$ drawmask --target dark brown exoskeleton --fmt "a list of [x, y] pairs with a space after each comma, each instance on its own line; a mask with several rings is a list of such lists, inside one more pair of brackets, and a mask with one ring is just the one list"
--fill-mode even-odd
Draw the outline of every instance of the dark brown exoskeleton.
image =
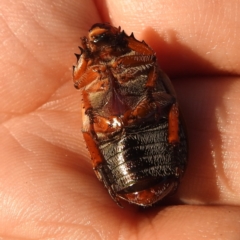
[[187, 161], [187, 145], [186, 134], [179, 116], [179, 110], [175, 92], [169, 79], [158, 67], [155, 52], [143, 41], [136, 40], [132, 33], [129, 37], [125, 32], [106, 23], [97, 23], [92, 26], [87, 37], [82, 38], [81, 54], [77, 55], [78, 61], [73, 71], [73, 77], [76, 89], [82, 89], [82, 131], [92, 159], [93, 168], [99, 180], [103, 182], [112, 198], [120, 205], [120, 199], [142, 206], [150, 206], [176, 190], [185, 169]]

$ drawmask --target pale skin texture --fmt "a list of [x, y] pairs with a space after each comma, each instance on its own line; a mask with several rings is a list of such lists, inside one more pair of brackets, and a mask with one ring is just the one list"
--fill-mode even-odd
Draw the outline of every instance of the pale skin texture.
[[[0, 185], [0, 239], [110, 239], [128, 240], [165, 239], [239, 239], [240, 233], [240, 106], [240, 40], [240, 0], [205, 1], [201, 0], [165, 1], [158, 0], [146, 1], [95, 1], [54, 1], [40, 0], [10, 1], [2, 0], [0, 4], [0, 48], [1, 52], [0, 105], [1, 114], [0, 141], [1, 150]], [[120, 26], [129, 34], [133, 31], [137, 39], [143, 39], [156, 51], [161, 66], [172, 79], [177, 92], [188, 130], [190, 151], [188, 168], [177, 194], [164, 201], [160, 206], [150, 209], [142, 210], [132, 205], [124, 204], [124, 209], [119, 208], [111, 199], [92, 171], [88, 153], [80, 131], [80, 93], [73, 88], [71, 66], [76, 62], [73, 52], [78, 52], [79, 38], [85, 35], [92, 24], [100, 21], [109, 21], [116, 26]]]

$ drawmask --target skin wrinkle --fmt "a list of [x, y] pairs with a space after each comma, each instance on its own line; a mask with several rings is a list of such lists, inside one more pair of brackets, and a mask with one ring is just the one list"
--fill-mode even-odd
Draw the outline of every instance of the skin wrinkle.
[[[234, 178], [231, 177], [231, 174], [227, 174], [227, 172], [230, 172], [229, 167], [230, 169], [232, 164], [232, 167], [234, 170], [235, 168], [237, 169], [240, 167], [234, 162], [230, 165], [226, 166], [227, 165], [223, 164], [223, 171], [220, 171], [221, 177], [219, 180], [221, 181], [221, 184], [218, 185], [223, 185], [223, 189], [227, 188], [228, 194], [231, 194], [232, 197], [236, 197], [235, 188], [236, 188], [234, 182], [236, 182], [237, 178], [236, 177]], [[216, 167], [218, 167], [220, 165], [216, 163]], [[224, 154], [226, 156], [227, 156], [225, 152]], [[232, 174], [233, 176], [235, 175], [233, 174]], [[233, 199], [234, 201], [234, 198]], [[233, 203], [234, 205], [234, 202]]]
[[[23, 49], [25, 49], [24, 44], [23, 46], [23, 42], [22, 44], [19, 39], [18, 39], [16, 35], [8, 25], [6, 27], [8, 28], [10, 33], [11, 33], [11, 37], [9, 37], [9, 38], [4, 40], [4, 45], [7, 45], [7, 43], [11, 38], [11, 41], [13, 36], [14, 38], [14, 40], [20, 43]], [[16, 63], [14, 64], [17, 64], [19, 65], [19, 62], [18, 62]], [[11, 62], [13, 63], [15, 62]]]
[[[80, 149], [74, 149], [74, 146], [77, 145], [76, 140], [71, 141], [71, 140], [70, 136], [68, 140], [68, 131], [72, 129], [70, 128], [63, 128], [57, 129], [59, 128], [54, 125], [50, 124], [46, 121], [38, 114], [37, 114], [33, 116], [37, 116], [41, 121], [43, 123], [50, 129], [49, 134], [42, 135], [44, 134], [42, 132], [38, 133], [39, 132], [33, 132], [33, 130], [31, 128], [25, 132], [24, 133], [24, 134], [27, 133], [40, 139], [41, 139], [47, 143], [49, 143], [53, 146], [60, 148], [65, 146], [66, 150], [67, 150], [71, 153], [80, 153], [78, 152], [82, 150]], [[50, 142], [49, 136], [52, 136], [51, 131], [57, 131], [57, 132], [52, 140]], [[64, 140], [61, 144], [61, 136], [64, 136]], [[77, 138], [79, 134], [74, 134], [76, 135], [75, 138]], [[84, 152], [86, 152], [85, 149]]]
[[[35, 152], [29, 146], [28, 148], [26, 144], [25, 146], [23, 141], [23, 143], [21, 143], [21, 139], [23, 134], [25, 135], [26, 133], [33, 136], [38, 138], [42, 140], [47, 143], [50, 143], [50, 144], [59, 148], [62, 147], [60, 146], [65, 144], [63, 142], [61, 145], [57, 144], [59, 140], [57, 142], [56, 139], [54, 139], [50, 142], [49, 140], [49, 136], [42, 136], [42, 132], [41, 134], [37, 134], [36, 132], [31, 132], [31, 128], [30, 130], [28, 130], [24, 128], [24, 131], [20, 132], [20, 134], [15, 134], [14, 131], [16, 127], [14, 125], [13, 127], [9, 126], [6, 124], [4, 124], [5, 128], [6, 128], [13, 138], [21, 147], [29, 152], [33, 153], [36, 156], [39, 154]], [[40, 117], [38, 118], [51, 129], [50, 125], [43, 121], [44, 120]], [[65, 132], [63, 131], [62, 132], [65, 136]], [[58, 130], [61, 131], [61, 130], [62, 129]]]
[[[10, 32], [11, 30], [12, 36], [14, 36], [16, 40], [20, 43], [23, 48], [27, 50], [28, 50], [28, 54], [30, 54], [32, 58], [36, 61], [37, 61], [39, 60], [35, 57], [34, 56], [32, 52], [27, 49], [26, 49], [26, 45], [21, 41], [20, 40], [14, 33], [11, 29], [12, 28], [9, 28]], [[48, 100], [48, 99], [43, 99], [39, 106], [40, 108], [41, 104], [42, 104]], [[43, 62], [40, 63], [39, 61], [37, 65], [40, 66], [41, 64], [46, 66], [48, 65], [43, 64]], [[48, 96], [49, 99], [51, 98], [52, 94]], [[32, 111], [34, 110], [29, 110], [29, 112]], [[20, 62], [18, 62], [18, 64], [22, 63]], [[23, 66], [22, 69], [24, 70]], [[25, 58], [27, 57], [26, 55]], [[19, 65], [20, 66], [21, 68], [21, 65]], [[58, 87], [59, 89], [59, 84]], [[63, 82], [62, 84], [64, 84]]]
[[[44, 20], [43, 20], [38, 16], [37, 16], [35, 12], [29, 11], [29, 10], [24, 3], [22, 4], [31, 15], [29, 17], [29, 21], [31, 18], [31, 24], [33, 24], [35, 23], [32, 23], [32, 19], [42, 31], [46, 31], [49, 35], [53, 37], [56, 42], [61, 40], [61, 36], [58, 36], [57, 33], [59, 32], [55, 32], [51, 30], [53, 29], [49, 29], [49, 25], [44, 24]], [[52, 12], [48, 12], [51, 13], [48, 15], [53, 15]], [[51, 26], [54, 26], [53, 22], [52, 24], [51, 22]]]
[[[56, 87], [54, 91], [50, 94], [47, 97], [47, 98], [41, 100], [38, 105], [34, 106], [32, 109], [28, 109], [24, 108], [19, 112], [14, 112], [12, 111], [8, 113], [14, 113], [14, 117], [20, 118], [19, 117], [21, 113], [22, 115], [22, 112], [26, 112], [25, 113], [24, 115], [28, 114], [33, 113], [39, 109], [41, 109], [45, 103], [49, 101], [52, 97], [54, 94], [56, 90], [57, 89], [61, 86], [57, 85], [56, 86]], [[62, 82], [62, 86], [63, 85], [66, 83]], [[26, 107], [30, 106], [29, 105], [28, 106], [26, 102]], [[27, 113], [26, 111], [27, 109]], [[12, 114], [11, 116], [13, 116]]]
[[[146, 215], [149, 224], [147, 225], [150, 226], [150, 231], [148, 232], [151, 232], [151, 236], [156, 236], [157, 234], [157, 227], [154, 223], [155, 218], [150, 219], [152, 218], [147, 216]], [[139, 232], [141, 232], [141, 229], [139, 229]]]
[[[13, 36], [15, 36], [18, 41], [20, 42], [20, 39], [17, 38], [18, 34], [19, 31], [20, 33], [20, 31], [22, 27], [22, 26], [26, 25], [27, 26], [26, 22], [27, 24], [29, 20], [24, 20], [24, 22], [20, 24], [21, 25], [17, 27], [17, 30], [16, 27], [13, 20], [14, 20], [14, 17], [9, 24], [6, 24], [8, 28], [11, 32]], [[7, 10], [4, 15], [3, 13], [2, 16], [3, 17], [7, 14]], [[9, 21], [7, 20], [9, 19], [5, 18], [5, 22]], [[15, 19], [16, 18], [17, 15], [15, 15]]]
[[[5, 19], [4, 20], [4, 15], [0, 15], [1, 19], [3, 19], [3, 23], [5, 23], [4, 26], [1, 26], [3, 30], [4, 29], [6, 33], [8, 28], [8, 30], [10, 31], [8, 31], [11, 35], [12, 36], [16, 37], [16, 36], [12, 30], [11, 29], [9, 25], [9, 23], [8, 25]], [[7, 47], [7, 45], [8, 39], [11, 37], [5, 37], [2, 43], [3, 46]], [[0, 57], [3, 57], [2, 54]]]
[[[233, 9], [235, 9], [235, 15], [234, 13], [235, 18], [235, 22], [236, 22], [235, 26], [237, 26], [237, 24], [239, 9], [240, 8], [236, 3], [237, 6]], [[233, 32], [233, 39], [237, 39], [237, 29], [236, 31], [237, 27]], [[235, 57], [237, 57], [237, 52], [233, 53], [235, 54]], [[237, 67], [239, 68], [239, 63], [237, 63]], [[232, 71], [234, 68], [232, 63], [232, 65]], [[232, 45], [233, 47], [233, 43], [232, 41]]]
[[8, 133], [10, 133], [10, 137], [11, 136], [13, 140], [16, 140], [14, 141], [18, 144], [24, 149], [30, 152], [32, 152], [24, 147], [24, 143], [21, 143], [21, 137], [19, 142], [19, 140], [16, 136], [16, 134], [11, 131], [11, 127], [7, 127], [9, 126], [6, 124], [2, 124], [3, 127], [7, 130], [8, 130]]
[[[233, 131], [237, 131], [237, 127], [238, 121], [236, 121], [236, 124], [232, 123], [229, 123], [229, 113], [225, 111], [221, 111], [221, 109], [216, 109], [216, 116], [218, 120], [218, 124], [217, 122], [218, 127], [221, 132], [222, 136], [222, 145], [225, 146], [226, 144], [230, 146], [234, 147], [234, 140], [236, 140], [237, 139], [230, 136], [230, 138], [228, 135], [231, 133], [229, 127], [225, 127], [230, 125], [228, 124], [234, 125], [236, 129], [233, 129]], [[225, 183], [225, 187], [233, 194], [235, 189], [234, 184], [231, 180], [231, 174], [226, 175], [228, 171], [226, 167], [227, 167], [224, 160], [222, 166], [222, 172], [220, 168], [220, 170], [222, 178], [220, 179]], [[239, 89], [238, 84], [233, 83], [231, 88], [233, 91], [233, 88], [237, 94], [237, 90], [234, 89]], [[223, 96], [223, 102], [225, 106], [226, 109], [228, 109], [228, 101], [226, 101], [226, 96]], [[226, 151], [224, 147], [222, 150], [223, 152], [223, 159], [227, 158], [226, 157], [224, 153]], [[233, 163], [236, 163], [233, 159], [230, 163], [232, 164], [232, 161], [234, 161]], [[216, 162], [216, 165], [219, 166], [218, 162]], [[228, 136], [228, 137], [223, 137], [226, 136]], [[231, 111], [234, 112], [234, 110]], [[237, 169], [239, 168], [234, 168]]]
[[[61, 35], [59, 31], [58, 32], [54, 31], [56, 25], [63, 24], [63, 19], [59, 18], [56, 18], [56, 12], [58, 15], [63, 15], [65, 12], [62, 7], [60, 3], [59, 5], [58, 2], [53, 2], [49, 5], [50, 4], [44, 4], [40, 7], [37, 8], [37, 11], [32, 9], [32, 8], [35, 3], [33, 1], [33, 5], [29, 5], [25, 2], [26, 3], [23, 2], [22, 4], [30, 14], [29, 19], [33, 18], [38, 25], [44, 30], [50, 34], [58, 40], [61, 40]], [[49, 21], [46, 25], [45, 19], [47, 18], [52, 19], [52, 21]], [[69, 8], [70, 1], [68, 5], [66, 3], [66, 7], [68, 6]], [[69, 12], [69, 16], [72, 17], [72, 16]], [[46, 6], [48, 7], [46, 12]]]
[[[15, 227], [14, 230], [20, 232], [25, 228], [30, 226], [34, 226], [32, 228], [33, 230], [35, 225], [38, 224], [41, 232], [41, 238], [48, 239], [53, 238], [58, 239], [62, 239], [61, 236], [65, 238], [68, 233], [71, 240], [74, 236], [78, 237], [83, 236], [88, 232], [92, 234], [91, 235], [99, 237], [97, 238], [99, 239], [103, 239], [97, 230], [92, 226], [76, 223], [78, 224], [72, 223], [67, 223], [65, 218], [64, 220], [63, 218], [63, 222], [59, 221], [46, 221], [44, 220], [39, 222], [33, 221], [27, 221], [20, 225]], [[84, 233], [80, 230], [80, 226], [85, 228], [85, 233]], [[71, 234], [70, 232], [69, 234], [67, 229], [71, 229]], [[36, 233], [36, 238], [39, 236], [37, 232]], [[13, 237], [10, 234], [9, 237]], [[20, 238], [15, 238], [18, 239]]]
[[[138, 236], [139, 238], [140, 233], [138, 233], [138, 232], [140, 221], [139, 221], [138, 225], [135, 225], [134, 222], [127, 218], [127, 221], [121, 221], [119, 227], [119, 240], [121, 239], [125, 240], [126, 239], [132, 240], [139, 239]], [[134, 220], [136, 216], [137, 218], [137, 212], [133, 212], [134, 216], [133, 218]], [[132, 235], [131, 235], [126, 232], [132, 232]], [[132, 229], [131, 230], [131, 231], [128, 230]], [[132, 237], [135, 236], [137, 237]]]

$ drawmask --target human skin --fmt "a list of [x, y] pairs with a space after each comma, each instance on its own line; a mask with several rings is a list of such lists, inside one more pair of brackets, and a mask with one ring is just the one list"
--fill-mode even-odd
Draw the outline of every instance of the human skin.
[[[239, 16], [240, 0], [204, 1], [197, 0], [143, 1], [93, 1], [88, 0], [76, 1], [57, 1], [38, 0], [8, 1], [2, 0], [0, 4], [0, 62], [1, 77], [0, 82], [0, 147], [0, 239], [91, 239], [118, 240], [175, 239], [222, 239], [226, 240], [239, 239], [240, 233], [240, 135], [240, 20]], [[156, 207], [144, 209], [125, 203], [122, 210], [112, 200], [103, 186], [97, 179], [92, 169], [90, 159], [81, 134], [80, 92], [74, 89], [72, 81], [72, 66], [76, 61], [73, 52], [79, 53], [80, 37], [85, 36], [93, 23], [109, 21], [115, 26], [121, 26], [127, 34], [134, 32], [137, 39], [144, 40], [156, 51], [160, 66], [170, 77], [176, 90], [187, 127], [189, 139], [189, 162], [188, 167], [177, 193], [166, 199]]]

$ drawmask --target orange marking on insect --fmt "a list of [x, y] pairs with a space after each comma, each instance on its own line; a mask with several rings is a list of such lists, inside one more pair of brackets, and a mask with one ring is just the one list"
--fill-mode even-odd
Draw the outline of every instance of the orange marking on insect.
[[92, 164], [94, 169], [103, 162], [102, 154], [101, 153], [96, 145], [96, 143], [93, 138], [88, 134], [90, 133], [84, 132], [83, 131], [83, 136], [86, 143], [92, 159]]
[[78, 87], [78, 83], [79, 78], [81, 78], [81, 77], [85, 72], [86, 71], [88, 62], [83, 58], [80, 58], [80, 59], [77, 66], [74, 67], [73, 75], [73, 79], [76, 85], [77, 85], [76, 87]]
[[169, 143], [178, 143], [179, 141], [179, 110], [176, 104], [174, 104], [171, 108], [170, 112], [169, 113], [169, 135], [168, 139]]
[[111, 134], [113, 132], [118, 132], [120, 131], [122, 127], [122, 124], [119, 118], [112, 116], [114, 117], [105, 118], [100, 116], [96, 116], [94, 119], [93, 127], [95, 132], [98, 133], [102, 133]]
[[128, 47], [137, 52], [141, 53], [141, 55], [153, 55], [154, 53], [154, 51], [143, 41], [141, 42], [135, 39], [134, 35], [133, 34], [129, 37], [128, 38]]
[[146, 87], [154, 87], [156, 83], [157, 76], [155, 68], [155, 65], [150, 71], [148, 75], [148, 80], [146, 84]]
[[129, 201], [129, 202], [144, 206], [151, 205], [155, 203], [160, 199], [162, 199], [165, 194], [165, 196], [168, 195], [168, 194], [173, 192], [176, 190], [176, 186], [173, 180], [168, 183], [160, 182], [160, 183], [156, 185], [145, 190], [133, 192], [134, 193], [119, 194], [120, 197]]
[[89, 33], [89, 37], [91, 40], [94, 39], [95, 35], [96, 36], [104, 33], [108, 30], [100, 28], [96, 28]]

